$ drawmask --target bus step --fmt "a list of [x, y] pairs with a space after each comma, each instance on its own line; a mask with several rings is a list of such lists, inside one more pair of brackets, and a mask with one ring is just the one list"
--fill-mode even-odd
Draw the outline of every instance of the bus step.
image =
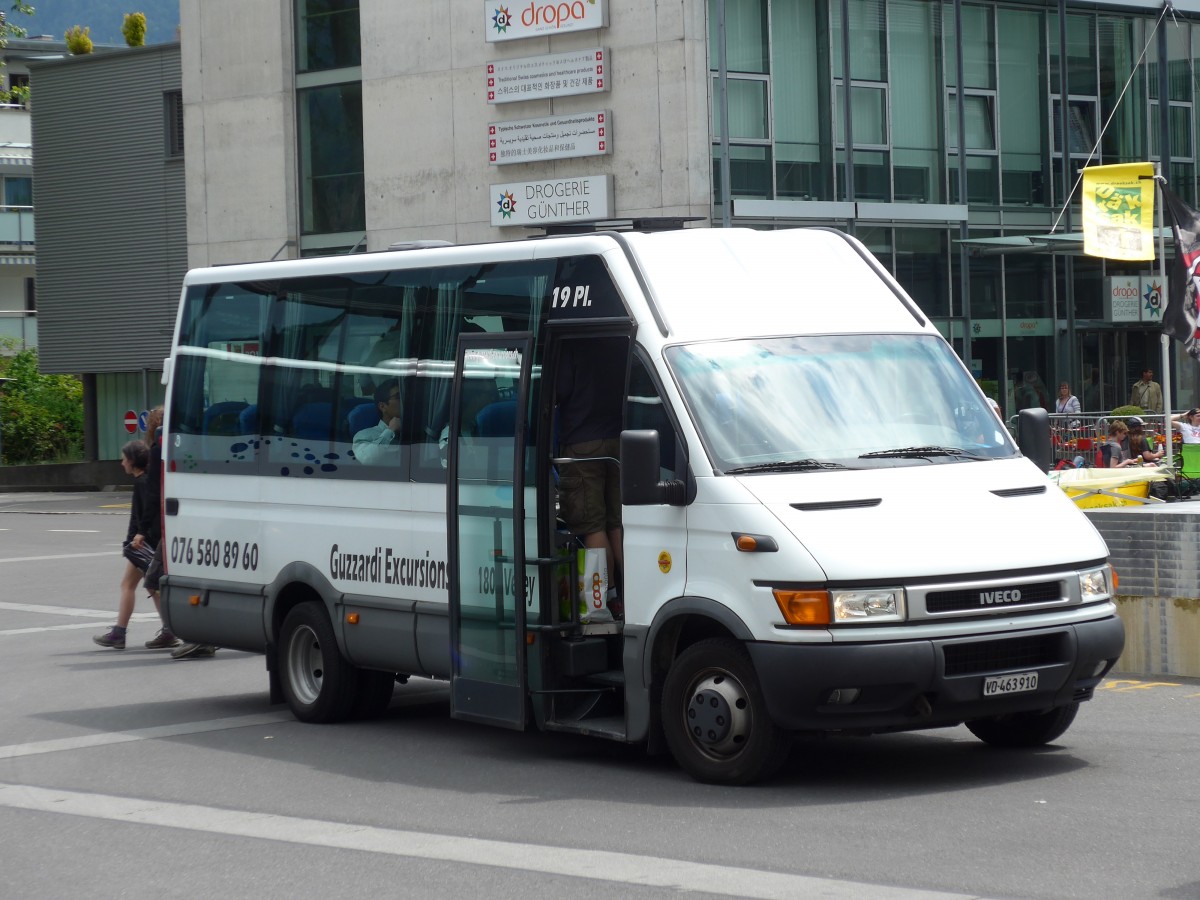
[[612, 687], [623, 687], [625, 679], [623, 671], [618, 669], [595, 673], [586, 677], [586, 681], [591, 684], [602, 685]]
[[588, 735], [623, 742], [626, 738], [626, 728], [623, 716], [610, 716], [576, 721], [564, 721], [552, 720], [546, 722], [546, 730], [550, 731]]

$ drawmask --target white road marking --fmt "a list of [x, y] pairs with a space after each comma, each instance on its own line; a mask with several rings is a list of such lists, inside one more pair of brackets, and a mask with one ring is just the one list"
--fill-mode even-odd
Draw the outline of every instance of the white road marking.
[[119, 551], [114, 549], [109, 551], [92, 553], [67, 554], [23, 557], [4, 558], [0, 558], [0, 563], [14, 563], [71, 559], [91, 558], [102, 557], [116, 557]]
[[99, 533], [99, 529], [47, 529], [47, 532], [52, 533], [85, 533], [83, 534]]
[[274, 724], [294, 720], [290, 712], [276, 712], [162, 726], [157, 726], [120, 732], [98, 733], [31, 743], [0, 746], [0, 759], [6, 759], [155, 739], [237, 728]]
[[699, 863], [643, 855], [538, 845], [375, 827], [196, 805], [0, 783], [0, 807], [43, 812], [320, 847], [544, 873], [607, 882], [743, 897], [788, 900], [798, 897], [870, 900], [965, 900], [969, 895], [882, 886], [753, 869]]
[[[101, 618], [110, 619], [114, 617], [112, 613], [95, 614], [93, 621], [63, 625], [19, 628], [15, 629], [0, 630], [0, 637], [48, 632], [91, 629], [97, 628], [96, 620]], [[157, 613], [134, 613], [131, 622], [146, 622], [151, 621], [158, 622], [160, 618]]]
[[[91, 618], [111, 618], [114, 614], [114, 610], [103, 610], [32, 604], [0, 602], [0, 610], [35, 613], [49, 615]], [[149, 612], [143, 613], [134, 613], [134, 618], [139, 619], [149, 617], [157, 617], [157, 613]]]

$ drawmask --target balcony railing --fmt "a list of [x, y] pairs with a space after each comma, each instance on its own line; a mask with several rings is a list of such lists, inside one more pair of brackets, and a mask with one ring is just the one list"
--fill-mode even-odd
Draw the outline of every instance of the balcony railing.
[[15, 311], [0, 311], [0, 338], [13, 338], [17, 341], [14, 349], [18, 351], [37, 346], [38, 342], [37, 319], [35, 312]]
[[8, 206], [0, 205], [0, 245], [20, 246], [32, 248], [35, 243], [33, 206]]

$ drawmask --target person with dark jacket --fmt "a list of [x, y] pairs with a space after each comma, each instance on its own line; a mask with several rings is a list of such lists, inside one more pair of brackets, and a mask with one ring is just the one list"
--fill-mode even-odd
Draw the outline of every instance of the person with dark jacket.
[[121, 581], [117, 622], [109, 631], [93, 636], [94, 642], [103, 647], [120, 650], [125, 649], [127, 628], [135, 607], [135, 593], [152, 559], [154, 550], [160, 541], [161, 527], [160, 511], [155, 501], [158, 491], [151, 489], [147, 472], [150, 461], [150, 450], [143, 441], [130, 441], [121, 449], [123, 470], [134, 479], [129, 523], [123, 549], [127, 564]]

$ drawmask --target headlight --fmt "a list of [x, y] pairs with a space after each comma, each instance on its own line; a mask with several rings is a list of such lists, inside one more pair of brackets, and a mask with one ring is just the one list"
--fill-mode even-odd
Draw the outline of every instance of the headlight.
[[1083, 604], [1109, 599], [1112, 595], [1112, 590], [1110, 578], [1110, 569], [1107, 565], [1096, 569], [1079, 573], [1080, 592]]
[[905, 621], [906, 615], [905, 596], [903, 590], [893, 589], [891, 590], [868, 590], [852, 591], [836, 590], [832, 592], [833, 619], [835, 623], [858, 624], [893, 622]]

